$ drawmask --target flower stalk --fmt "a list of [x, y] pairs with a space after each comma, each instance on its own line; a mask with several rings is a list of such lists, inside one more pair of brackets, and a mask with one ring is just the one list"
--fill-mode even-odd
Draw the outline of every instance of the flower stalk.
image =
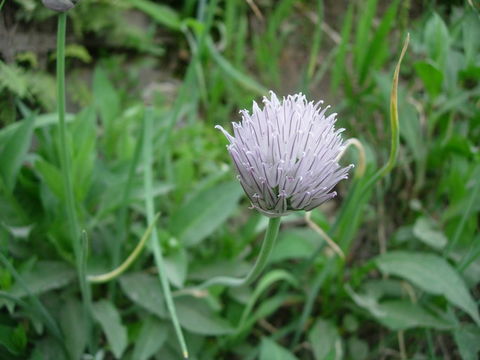
[[80, 228], [77, 217], [75, 206], [75, 200], [71, 175], [72, 173], [70, 154], [67, 142], [67, 133], [65, 117], [65, 49], [66, 27], [67, 16], [65, 12], [58, 14], [57, 45], [56, 72], [57, 88], [57, 98], [59, 149], [58, 148], [62, 175], [63, 186], [68, 228], [74, 254], [77, 272], [83, 303], [83, 307], [84, 315], [87, 320], [86, 333], [86, 337], [91, 344], [89, 330], [91, 325], [90, 316], [90, 289], [86, 280], [84, 260], [86, 259], [85, 249], [81, 247]]

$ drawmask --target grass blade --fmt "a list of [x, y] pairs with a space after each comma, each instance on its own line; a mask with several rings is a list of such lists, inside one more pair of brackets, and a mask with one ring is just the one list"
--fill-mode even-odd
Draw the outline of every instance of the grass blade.
[[[153, 195], [152, 153], [153, 149], [152, 143], [153, 117], [152, 109], [148, 106], [145, 111], [144, 138], [144, 150], [143, 154], [144, 170], [144, 177], [145, 199], [148, 223], [150, 227], [155, 221]], [[184, 358], [189, 359], [188, 351], [184, 337], [179, 323], [168, 280], [165, 269], [164, 261], [157, 232], [155, 227], [153, 227], [151, 240], [155, 261], [158, 269], [158, 273], [168, 310], [170, 314], [177, 338], [180, 344]]]

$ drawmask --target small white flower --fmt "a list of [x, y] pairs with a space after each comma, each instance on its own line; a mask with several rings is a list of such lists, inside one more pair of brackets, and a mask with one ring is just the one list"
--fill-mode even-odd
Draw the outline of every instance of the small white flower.
[[280, 102], [274, 93], [270, 92], [271, 98], [263, 98], [264, 106], [262, 110], [254, 101], [252, 115], [246, 110], [241, 111], [242, 121], [238, 123], [232, 122], [234, 137], [219, 125], [215, 126], [222, 131], [230, 143], [227, 147], [235, 165], [241, 185], [255, 208], [266, 215], [272, 217], [282, 216], [292, 211], [305, 210], [310, 211], [336, 195], [332, 190], [339, 181], [348, 177], [348, 171], [353, 165], [342, 167], [338, 164], [338, 158], [345, 146], [340, 134], [344, 129], [335, 130], [336, 113], [325, 116], [328, 107], [321, 108], [321, 103], [308, 102], [303, 94], [290, 95]]

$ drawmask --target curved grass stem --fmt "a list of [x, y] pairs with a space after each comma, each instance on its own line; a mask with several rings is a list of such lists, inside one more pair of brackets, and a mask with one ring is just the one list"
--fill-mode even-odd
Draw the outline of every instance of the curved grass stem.
[[[158, 269], [158, 273], [167, 306], [184, 358], [188, 359], [189, 355], [185, 340], [178, 319], [170, 288], [169, 281], [167, 277], [164, 261], [156, 229], [153, 225], [152, 232], [151, 241], [155, 262]], [[144, 150], [143, 154], [144, 168], [144, 184], [147, 218], [149, 226], [155, 223], [153, 196], [152, 154], [153, 150], [152, 142], [153, 120], [153, 115], [151, 107], [148, 106], [145, 110], [144, 139]]]
[[91, 275], [86, 278], [91, 283], [104, 283], [114, 279], [122, 274], [138, 257], [145, 246], [146, 243], [149, 238], [152, 231], [158, 219], [159, 215], [158, 213], [152, 222], [147, 229], [139, 242], [135, 248], [122, 264], [113, 270], [109, 272], [103, 274], [97, 275]]
[[410, 36], [408, 33], [395, 69], [393, 79], [390, 97], [390, 114], [391, 136], [391, 141], [390, 152], [388, 160], [369, 180], [364, 186], [364, 191], [374, 184], [381, 178], [387, 175], [394, 167], [397, 159], [400, 134], [398, 112], [398, 84], [400, 68], [402, 61], [408, 47]]

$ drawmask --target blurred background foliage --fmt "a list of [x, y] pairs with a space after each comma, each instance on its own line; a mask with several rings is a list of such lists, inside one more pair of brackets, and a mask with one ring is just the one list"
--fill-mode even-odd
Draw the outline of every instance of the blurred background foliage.
[[[149, 0], [82, 0], [68, 15], [67, 49], [67, 117], [77, 215], [88, 237], [88, 274], [99, 274], [115, 268], [134, 248], [146, 229], [141, 155], [144, 102], [154, 106], [155, 207], [161, 213], [158, 228], [181, 325], [186, 332], [192, 359], [464, 359], [477, 359], [480, 348], [479, 288], [480, 270], [479, 194], [480, 182], [480, 29], [478, 1], [408, 1], [194, 0], [157, 2]], [[88, 315], [83, 314], [64, 209], [65, 199], [57, 149], [55, 77], [56, 15], [36, 0], [2, 0], [0, 31], [0, 359], [180, 359], [180, 352], [167, 314], [149, 247], [123, 276], [105, 285], [92, 285], [93, 304]], [[320, 227], [343, 249], [345, 260], [335, 254], [302, 213], [285, 218], [269, 268], [254, 287], [231, 289], [218, 286], [205, 291], [191, 291], [191, 286], [214, 275], [244, 275], [253, 262], [267, 221], [251, 209], [232, 173], [224, 139], [213, 126], [239, 120], [238, 112], [271, 90], [282, 96], [301, 90], [310, 98], [332, 104], [347, 137], [357, 137], [366, 149], [366, 173], [339, 184], [339, 197], [311, 213], [313, 223]], [[387, 160], [390, 139], [389, 100], [393, 69], [407, 31], [411, 34], [411, 44], [402, 67], [399, 94], [401, 145], [397, 165], [391, 174], [374, 186], [365, 188], [366, 179]], [[359, 162], [355, 148], [347, 152], [345, 162]]]

